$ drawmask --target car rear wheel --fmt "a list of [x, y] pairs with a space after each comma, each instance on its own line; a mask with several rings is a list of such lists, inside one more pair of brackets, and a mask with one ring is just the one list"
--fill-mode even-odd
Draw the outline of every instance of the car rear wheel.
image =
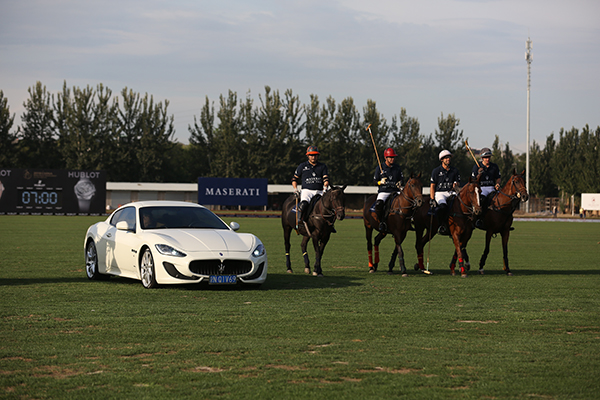
[[154, 263], [152, 254], [150, 249], [146, 248], [142, 256], [140, 264], [140, 275], [142, 284], [144, 287], [149, 289], [158, 286], [156, 280]]
[[109, 278], [109, 275], [100, 274], [98, 270], [98, 257], [96, 247], [93, 241], [89, 240], [86, 246], [85, 258], [86, 266], [86, 273], [87, 277], [91, 280], [104, 280]]

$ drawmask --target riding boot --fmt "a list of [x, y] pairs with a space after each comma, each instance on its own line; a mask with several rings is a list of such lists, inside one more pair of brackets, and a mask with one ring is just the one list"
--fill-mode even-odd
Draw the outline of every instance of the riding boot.
[[487, 210], [488, 200], [488, 196], [481, 196], [481, 210], [482, 208], [481, 214], [475, 217], [475, 227], [479, 229], [485, 230], [484, 220], [485, 214]]
[[298, 204], [297, 211], [297, 217], [298, 221], [304, 221], [304, 217], [303, 212], [306, 208], [308, 206], [308, 202], [306, 201], [302, 201]]
[[387, 231], [387, 225], [385, 221], [383, 219], [384, 215], [384, 206], [385, 202], [382, 200], [377, 200], [376, 204], [375, 205], [375, 214], [376, 212], [377, 220], [380, 222], [378, 231], [383, 232]]
[[442, 202], [437, 209], [437, 215], [439, 224], [439, 228], [438, 231], [440, 235], [444, 235], [448, 236], [450, 233], [449, 234], [448, 217], [448, 208], [447, 204], [443, 203]]

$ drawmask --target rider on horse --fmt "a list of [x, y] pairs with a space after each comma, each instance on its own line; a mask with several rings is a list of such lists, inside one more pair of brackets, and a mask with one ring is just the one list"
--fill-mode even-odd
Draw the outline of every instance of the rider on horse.
[[474, 164], [471, 175], [474, 180], [481, 174], [480, 183], [482, 194], [482, 199], [481, 203], [482, 209], [482, 213], [477, 218], [475, 222], [475, 226], [480, 229], [484, 229], [483, 224], [483, 219], [488, 206], [491, 193], [500, 189], [501, 176], [499, 168], [497, 164], [491, 162], [492, 151], [488, 148], [483, 148], [481, 151], [481, 165]]
[[309, 160], [300, 164], [297, 168], [292, 179], [292, 185], [297, 196], [298, 194], [297, 182], [301, 182], [302, 188], [300, 195], [300, 202], [297, 208], [298, 221], [304, 221], [306, 216], [303, 213], [313, 197], [318, 194], [321, 195], [328, 189], [329, 185], [328, 169], [326, 165], [318, 161], [318, 157], [320, 153], [317, 147], [312, 145], [307, 148], [306, 154]]
[[378, 187], [378, 192], [375, 207], [375, 211], [379, 225], [379, 231], [384, 233], [387, 229], [387, 225], [384, 219], [384, 206], [385, 202], [392, 193], [397, 192], [404, 184], [404, 177], [400, 166], [394, 162], [397, 155], [391, 147], [384, 150], [385, 163], [380, 167], [378, 166], [375, 168], [374, 179]]
[[460, 179], [460, 175], [458, 169], [450, 165], [452, 155], [450, 151], [446, 150], [442, 150], [438, 155], [441, 165], [437, 167], [432, 171], [430, 183], [430, 205], [434, 210], [437, 215], [439, 224], [439, 233], [443, 235], [449, 235], [448, 220], [448, 216], [449, 210], [447, 202], [447, 198], [454, 194], [454, 189], [459, 185]]

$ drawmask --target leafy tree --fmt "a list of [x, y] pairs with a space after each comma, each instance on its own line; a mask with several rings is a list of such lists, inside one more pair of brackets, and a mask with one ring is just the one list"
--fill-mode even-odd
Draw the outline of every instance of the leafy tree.
[[553, 134], [551, 134], [547, 139], [545, 146], [543, 149], [534, 141], [530, 150], [530, 181], [529, 185], [530, 195], [538, 197], [554, 197], [558, 196], [557, 186], [552, 181], [552, 172], [554, 167], [552, 161], [555, 145]]
[[14, 114], [11, 116], [8, 104], [8, 99], [4, 97], [4, 93], [0, 89], [0, 167], [10, 167], [14, 165], [15, 161], [14, 153], [15, 154], [14, 143], [17, 136], [11, 130], [14, 123]]
[[23, 103], [25, 110], [21, 118], [22, 122], [20, 139], [17, 148], [17, 166], [25, 168], [60, 168], [63, 166], [57, 144], [56, 131], [54, 123], [54, 114], [52, 104], [53, 99], [51, 95], [42, 84], [38, 81], [35, 86], [28, 88], [29, 98]]
[[210, 141], [211, 142], [214, 135], [214, 118], [215, 120], [214, 104], [211, 104], [207, 96], [200, 113], [200, 122], [194, 115], [194, 122], [193, 126], [188, 126], [188, 131], [190, 135], [189, 139], [190, 145], [188, 152], [189, 161], [187, 165], [194, 182], [199, 177], [210, 176], [210, 166], [213, 155]]
[[427, 165], [422, 162], [423, 156], [421, 147], [422, 143], [420, 133], [420, 125], [418, 119], [408, 116], [405, 108], [401, 108], [399, 117], [393, 116], [390, 128], [390, 135], [391, 145], [399, 156], [397, 162], [403, 167], [406, 178], [411, 173], [417, 173], [422, 172], [424, 176], [428, 178], [429, 174], [423, 171], [428, 171]]
[[[384, 160], [383, 154], [386, 148], [389, 147], [389, 140], [390, 128], [386, 120], [376, 108], [376, 102], [369, 99], [366, 106], [363, 109], [364, 126], [358, 132], [356, 143], [358, 147], [356, 163], [358, 168], [362, 171], [370, 171], [370, 173], [364, 175], [358, 182], [364, 185], [372, 185], [375, 166], [380, 162], [383, 164]], [[377, 153], [375, 153], [374, 144], [377, 149]], [[370, 131], [366, 129], [370, 124]]]
[[562, 127], [559, 133], [559, 141], [556, 148], [553, 161], [554, 166], [553, 173], [553, 181], [558, 185], [559, 189], [570, 195], [580, 193], [578, 185], [577, 178], [581, 173], [579, 163], [574, 160], [578, 151], [579, 137], [577, 128], [573, 128], [569, 131], [565, 131]]
[[222, 94], [220, 97], [220, 107], [217, 113], [219, 120], [219, 124], [214, 131], [214, 134], [209, 139], [209, 147], [212, 153], [212, 157], [210, 166], [211, 170], [211, 176], [224, 177], [243, 177], [247, 172], [247, 162], [244, 156], [244, 142], [243, 142], [241, 121], [238, 115], [237, 106], [237, 93], [229, 91], [227, 99]]
[[[471, 173], [473, 161], [468, 154], [463, 142], [463, 131], [458, 129], [460, 123], [460, 119], [456, 118], [454, 114], [448, 114], [446, 118], [442, 113], [438, 120], [438, 128], [434, 133], [433, 137], [437, 143], [436, 149], [437, 153], [445, 149], [450, 151], [453, 155], [452, 165], [459, 169], [463, 181], [467, 181]], [[439, 163], [436, 153], [436, 164]]]

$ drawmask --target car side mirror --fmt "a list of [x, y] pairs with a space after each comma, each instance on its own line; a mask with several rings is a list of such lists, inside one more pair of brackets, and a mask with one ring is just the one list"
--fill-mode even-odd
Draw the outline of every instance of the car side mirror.
[[129, 225], [127, 221], [118, 221], [116, 225], [117, 230], [130, 231], [134, 230], [129, 226]]
[[240, 225], [236, 222], [232, 222], [230, 223], [230, 227], [233, 231], [237, 231], [240, 227]]

